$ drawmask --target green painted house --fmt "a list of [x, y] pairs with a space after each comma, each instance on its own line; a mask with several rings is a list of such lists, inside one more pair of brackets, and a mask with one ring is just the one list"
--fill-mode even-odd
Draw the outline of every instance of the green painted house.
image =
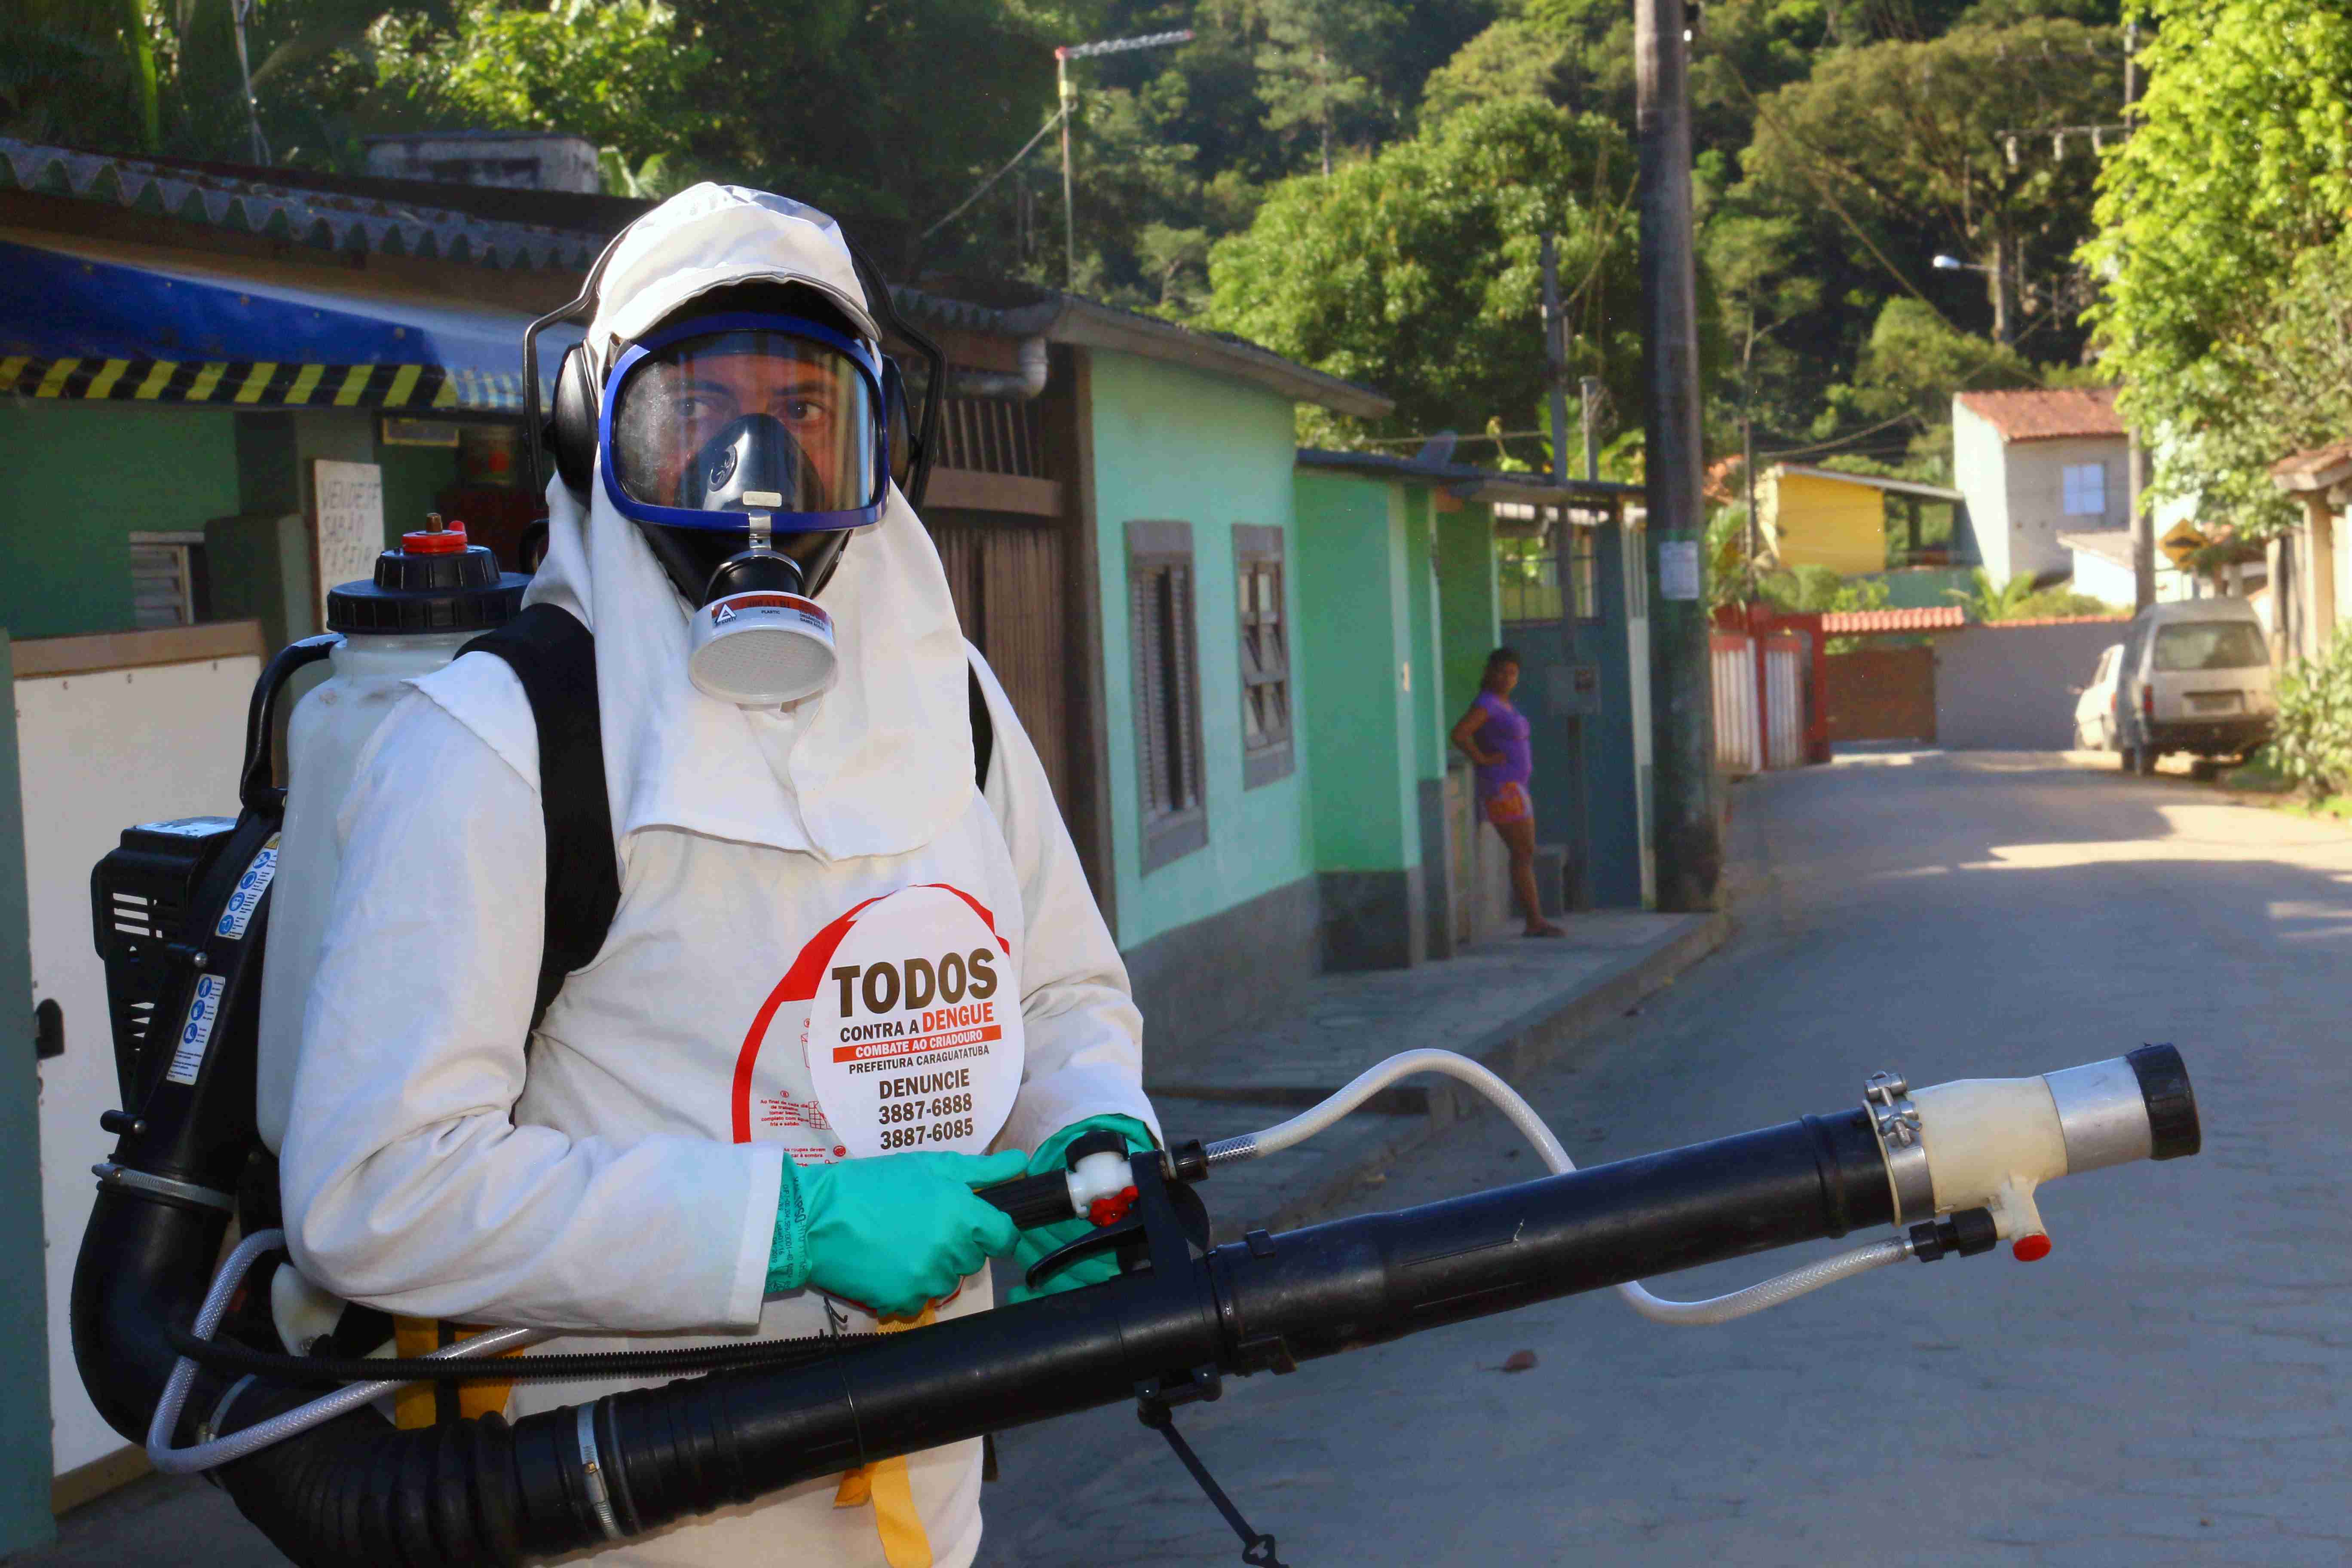
[[[1446, 740], [1496, 643], [1554, 628], [1553, 669], [1585, 739], [1545, 766], [1577, 787], [1580, 824], [1620, 806], [1639, 822], [1632, 752], [1591, 726], [1647, 731], [1630, 687], [1597, 648], [1628, 645], [1624, 597], [1579, 597], [1589, 563], [1622, 548], [1623, 495], [1433, 461], [1297, 449], [1301, 405], [1377, 418], [1386, 398], [1242, 342], [1058, 293], [998, 281], [926, 278], [895, 295], [950, 359], [939, 461], [922, 508], [968, 635], [990, 658], [1034, 740], [1146, 1014], [1148, 1059], [1166, 1060], [1325, 969], [1396, 967], [1449, 956], [1491, 926], [1500, 855], [1473, 819], [1465, 765]], [[641, 205], [599, 198], [114, 159], [6, 143], [0, 161], [0, 624], [18, 685], [99, 680], [126, 714], [174, 682], [234, 712], [259, 653], [318, 628], [323, 590], [430, 510], [462, 518], [517, 567], [538, 501], [521, 471], [520, 325], [574, 293], [589, 258]], [[54, 1302], [79, 1241], [98, 1099], [112, 1091], [102, 1006], [68, 999], [64, 1055], [30, 1070], [26, 1050], [0, 1089], [0, 1124], [41, 1135], [0, 1138], [0, 1194], [22, 1234], [0, 1291], [26, 1315], [0, 1341], [11, 1397], [0, 1403], [0, 1554], [37, 1540], [60, 1507], [137, 1471], [89, 1412], [56, 1344], [42, 1364], [43, 1223]], [[31, 818], [70, 791], [51, 779], [46, 792], [0, 789], [0, 1011], [92, 994], [85, 851], [138, 807], [105, 804], [74, 825]], [[184, 783], [199, 762], [233, 778], [237, 725], [222, 721], [174, 751]], [[354, 520], [321, 500], [328, 473], [366, 475], [381, 507]], [[1603, 876], [1600, 853], [1584, 854], [1586, 892], [1601, 902], [1640, 903], [1642, 879]], [[24, 711], [49, 735], [79, 696], [47, 688]], [[67, 759], [121, 781], [152, 759]], [[1533, 570], [1528, 518], [1560, 549]], [[16, 817], [43, 854], [16, 851]]]

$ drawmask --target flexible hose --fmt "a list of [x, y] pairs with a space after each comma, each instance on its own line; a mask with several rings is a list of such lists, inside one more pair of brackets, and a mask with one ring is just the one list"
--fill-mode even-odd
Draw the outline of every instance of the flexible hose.
[[[150, 1426], [145, 1451], [156, 1470], [168, 1474], [193, 1473], [226, 1464], [331, 1420], [404, 1385], [399, 1379], [356, 1384], [230, 1435], [176, 1449], [170, 1443], [198, 1369], [195, 1361], [184, 1356], [177, 1360]], [[257, 1259], [284, 1245], [284, 1231], [271, 1228], [245, 1237], [220, 1268], [197, 1315], [194, 1333], [207, 1340], [217, 1329], [239, 1284]], [[550, 1331], [510, 1328], [491, 1331], [430, 1353], [429, 1360], [499, 1354], [554, 1337]]]
[[[1490, 1068], [1452, 1051], [1426, 1048], [1399, 1053], [1370, 1068], [1322, 1102], [1269, 1129], [1210, 1144], [1205, 1151], [1210, 1167], [1278, 1152], [1319, 1133], [1395, 1081], [1420, 1071], [1452, 1077], [1479, 1091], [1528, 1139], [1554, 1174], [1565, 1174], [1577, 1168], [1555, 1135], [1523, 1098]], [[1634, 1280], [1616, 1286], [1617, 1292], [1636, 1313], [1653, 1321], [1677, 1326], [1704, 1326], [1726, 1322], [1782, 1303], [1842, 1279], [1909, 1258], [1909, 1242], [1895, 1237], [1822, 1260], [1740, 1290], [1704, 1300], [1682, 1301], [1660, 1298]]]

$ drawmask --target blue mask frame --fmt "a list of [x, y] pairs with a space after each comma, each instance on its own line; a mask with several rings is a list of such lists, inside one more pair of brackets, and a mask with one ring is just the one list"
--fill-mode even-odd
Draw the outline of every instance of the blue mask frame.
[[845, 531], [878, 523], [887, 505], [891, 478], [888, 433], [893, 396], [902, 396], [894, 366], [860, 342], [808, 319], [772, 314], [737, 313], [696, 318], [633, 343], [608, 372], [599, 403], [597, 466], [606, 496], [623, 514], [638, 522], [714, 532], [736, 532], [748, 528], [749, 512], [662, 506], [632, 499], [620, 487], [608, 459], [616, 393], [640, 361], [684, 339], [742, 331], [774, 331], [815, 342], [845, 354], [866, 381], [874, 423], [873, 470], [879, 483], [876, 500], [863, 508], [815, 512], [776, 511], [765, 514], [774, 533]]

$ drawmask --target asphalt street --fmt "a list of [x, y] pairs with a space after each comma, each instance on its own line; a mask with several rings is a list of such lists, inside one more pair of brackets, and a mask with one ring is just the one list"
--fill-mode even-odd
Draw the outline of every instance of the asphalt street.
[[[2179, 778], [2137, 779], [2053, 756], [1882, 752], [1736, 786], [1732, 841], [1740, 930], [1730, 945], [1523, 1089], [1582, 1163], [1625, 1156], [1857, 1103], [1867, 1073], [1895, 1068], [1916, 1083], [2044, 1071], [2168, 1040], [2184, 1051], [2204, 1113], [2202, 1156], [2095, 1173], [2042, 1189], [2053, 1253], [2030, 1265], [1996, 1254], [1881, 1270], [1744, 1321], [1706, 1330], [1654, 1327], [1606, 1295], [1567, 1300], [1228, 1385], [1222, 1402], [1182, 1411], [1179, 1422], [1254, 1525], [1276, 1534], [1292, 1568], [1444, 1563], [1589, 1563], [1627, 1568], [1798, 1564], [2292, 1565], [2352, 1562], [2352, 1238], [2340, 1182], [2348, 1155], [2346, 964], [2352, 940], [2352, 833], [2252, 806]], [[1230, 1563], [1239, 1544], [1171, 1456], [1122, 1409], [1003, 1435], [982, 1564]], [[1537, 1173], [1509, 1130], [1490, 1117], [1417, 1152], [1359, 1194], [1357, 1209], [1415, 1204]], [[1650, 1283], [1686, 1298], [1734, 1288], [1851, 1242], [1749, 1258]]]

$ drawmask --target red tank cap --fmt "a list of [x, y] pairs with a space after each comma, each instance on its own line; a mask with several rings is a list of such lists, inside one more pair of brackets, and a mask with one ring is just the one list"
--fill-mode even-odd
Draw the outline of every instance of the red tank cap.
[[2039, 1260], [2048, 1256], [2052, 1249], [2052, 1243], [2045, 1234], [2036, 1233], [2019, 1237], [2012, 1245], [2012, 1255], [2018, 1261], [2028, 1262]]
[[[463, 552], [469, 545], [465, 523], [460, 521], [453, 521], [445, 528], [436, 527], [423, 531], [404, 532], [402, 536], [402, 550], [412, 554], [446, 554]], [[436, 514], [433, 521], [439, 522]]]

